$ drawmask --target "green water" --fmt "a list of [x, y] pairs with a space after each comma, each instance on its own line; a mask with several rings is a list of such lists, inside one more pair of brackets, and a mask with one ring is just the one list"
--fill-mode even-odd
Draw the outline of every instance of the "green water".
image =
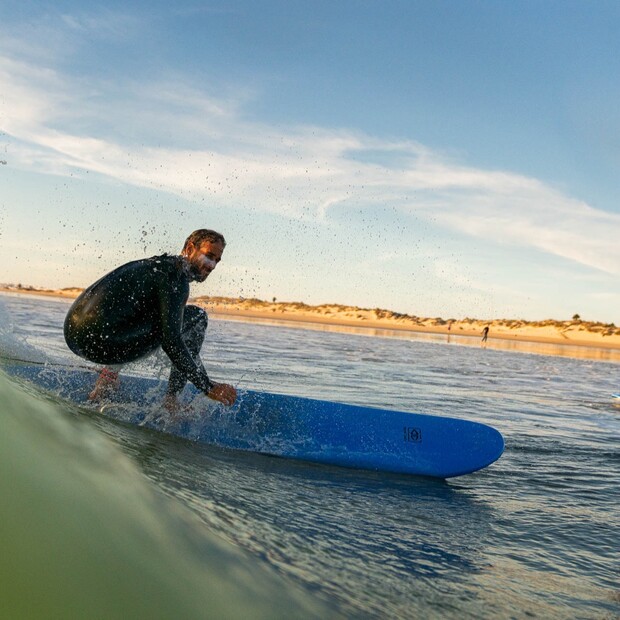
[[56, 403], [43, 401], [16, 389], [0, 373], [0, 538], [3, 547], [0, 556], [0, 619], [39, 618], [258, 618], [325, 617], [326, 610], [315, 600], [252, 558], [205, 530], [204, 524], [156, 491], [125, 455], [88, 425], [59, 409]]

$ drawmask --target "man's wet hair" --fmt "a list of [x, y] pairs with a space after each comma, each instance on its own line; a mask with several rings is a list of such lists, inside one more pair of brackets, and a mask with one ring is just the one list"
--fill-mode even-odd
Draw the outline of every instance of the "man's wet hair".
[[225, 248], [226, 242], [224, 237], [222, 234], [210, 229], [198, 229], [190, 234], [186, 240], [183, 247], [183, 253], [187, 248], [191, 244], [199, 248], [204, 242], [221, 243]]

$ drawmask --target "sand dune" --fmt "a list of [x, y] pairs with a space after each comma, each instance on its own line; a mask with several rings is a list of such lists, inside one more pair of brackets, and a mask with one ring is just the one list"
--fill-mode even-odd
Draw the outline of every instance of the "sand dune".
[[523, 341], [620, 348], [620, 328], [607, 324], [586, 322], [578, 320], [564, 321], [549, 320], [537, 322], [498, 319], [488, 320], [472, 319], [448, 320], [441, 318], [426, 318], [398, 313], [383, 309], [369, 309], [333, 304], [313, 306], [297, 302], [268, 302], [256, 299], [237, 299], [214, 297], [197, 297], [194, 302], [202, 305], [215, 315], [325, 323], [358, 327], [381, 328], [387, 329], [481, 337], [484, 327], [489, 326], [489, 339], [497, 338]]

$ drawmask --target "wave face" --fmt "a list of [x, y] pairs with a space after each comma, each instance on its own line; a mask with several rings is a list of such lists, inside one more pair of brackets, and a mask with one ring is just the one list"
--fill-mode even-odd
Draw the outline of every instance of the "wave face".
[[3, 594], [0, 600], [0, 618], [120, 618], [289, 617], [290, 609], [304, 616], [321, 618], [323, 607], [248, 555], [209, 532], [192, 514], [150, 485], [135, 464], [104, 435], [83, 420], [78, 412], [57, 401], [37, 399], [12, 386], [0, 375], [0, 517], [2, 544], [0, 579]]
[[[384, 408], [467, 418], [496, 426], [506, 438], [506, 451], [499, 461], [483, 471], [446, 482], [321, 466], [202, 446], [106, 419], [95, 411], [75, 408], [52, 395], [40, 395], [0, 377], [0, 524], [4, 549], [0, 555], [0, 617], [62, 617], [326, 617], [381, 618], [614, 617], [620, 613], [617, 573], [617, 541], [620, 537], [617, 486], [619, 476], [620, 407], [611, 395], [619, 390], [617, 364], [456, 346], [443, 342], [407, 341], [213, 320], [202, 356], [214, 380], [235, 382], [245, 387]], [[0, 335], [0, 352], [6, 356], [34, 356], [51, 366], [81, 363], [67, 352], [62, 340], [62, 323], [68, 302], [3, 298], [6, 331]], [[165, 361], [157, 357], [126, 369], [129, 373], [166, 376]]]

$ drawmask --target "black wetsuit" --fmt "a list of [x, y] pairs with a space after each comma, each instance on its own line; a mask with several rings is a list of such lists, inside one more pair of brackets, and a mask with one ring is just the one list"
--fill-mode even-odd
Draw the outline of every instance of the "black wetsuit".
[[199, 358], [199, 352], [203, 342], [208, 320], [206, 312], [196, 306], [186, 305], [191, 277], [182, 257], [165, 255], [130, 262], [107, 274], [88, 288], [75, 300], [66, 317], [64, 327], [65, 340], [72, 351], [82, 357], [99, 364], [119, 364], [134, 361], [151, 353], [161, 346], [173, 364], [167, 392], [179, 392], [188, 380], [205, 393], [213, 386]]

